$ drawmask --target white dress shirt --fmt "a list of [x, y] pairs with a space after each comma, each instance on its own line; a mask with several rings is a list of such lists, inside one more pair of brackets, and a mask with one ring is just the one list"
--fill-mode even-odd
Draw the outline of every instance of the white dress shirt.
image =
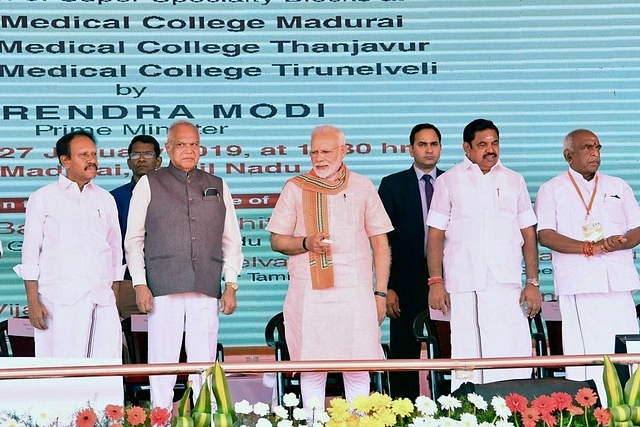
[[26, 213], [24, 240], [22, 250], [22, 264], [15, 266], [14, 271], [24, 280], [38, 281], [38, 292], [56, 304], [71, 305], [89, 292], [93, 302], [100, 305], [108, 305], [115, 301], [111, 283], [123, 279], [125, 267], [122, 263], [122, 248], [117, 208], [114, 200], [109, 192], [89, 181], [80, 192], [77, 184], [61, 175], [58, 181], [36, 190], [29, 198]]
[[[623, 235], [632, 229], [640, 226], [640, 209], [630, 186], [622, 179], [597, 172], [598, 182], [596, 196], [588, 219], [586, 219], [586, 207], [568, 176], [570, 172], [588, 204], [595, 187], [595, 178], [590, 181], [585, 180], [581, 175], [570, 169], [542, 185], [538, 192], [535, 209], [539, 220], [538, 230], [551, 229], [564, 236], [581, 241], [586, 240], [581, 227], [588, 223], [599, 222], [606, 238], [613, 235]], [[628, 291], [640, 288], [640, 284], [633, 258], [632, 250], [622, 250], [586, 257], [582, 254], [566, 254], [552, 251], [555, 293], [559, 295], [572, 295], [582, 293], [599, 293], [611, 291]]]
[[445, 231], [444, 252], [443, 261], [446, 287], [448, 292], [467, 292], [485, 289], [489, 271], [499, 283], [521, 283], [522, 271], [522, 248], [524, 241], [520, 230], [536, 224], [536, 219], [524, 178], [514, 171], [503, 166], [500, 161], [485, 175], [478, 166], [465, 157], [464, 161], [438, 177], [434, 185], [434, 194], [427, 222], [429, 226]]
[[[144, 254], [144, 239], [146, 231], [145, 225], [148, 206], [151, 200], [151, 192], [147, 176], [143, 176], [135, 186], [130, 204], [125, 242], [126, 256], [127, 262], [134, 286], [141, 284], [147, 284]], [[242, 246], [242, 240], [237, 223], [237, 219], [232, 197], [227, 184], [223, 180], [223, 198], [226, 210], [222, 240], [222, 257], [223, 261], [222, 274], [226, 282], [236, 282], [241, 269], [244, 258], [241, 250]]]

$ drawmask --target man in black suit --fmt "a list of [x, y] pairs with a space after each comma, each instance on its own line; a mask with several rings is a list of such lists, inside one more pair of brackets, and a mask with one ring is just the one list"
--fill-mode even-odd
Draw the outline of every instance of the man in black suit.
[[[427, 123], [415, 125], [411, 132], [409, 152], [414, 161], [413, 165], [407, 170], [395, 173], [382, 179], [379, 189], [379, 194], [395, 229], [387, 234], [392, 252], [392, 260], [386, 307], [390, 322], [390, 359], [420, 359], [421, 346], [413, 336], [413, 322], [418, 313], [428, 308], [428, 274], [426, 262], [426, 220], [435, 178], [444, 171], [435, 168], [441, 153], [441, 133], [434, 125]], [[398, 371], [391, 373], [391, 393], [394, 398], [405, 397], [414, 400], [420, 393], [418, 371]]]

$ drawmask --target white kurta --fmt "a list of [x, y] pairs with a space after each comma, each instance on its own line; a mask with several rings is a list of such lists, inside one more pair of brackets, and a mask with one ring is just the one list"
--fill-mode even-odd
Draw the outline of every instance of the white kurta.
[[[380, 343], [381, 335], [373, 292], [374, 272], [369, 237], [386, 233], [394, 229], [371, 181], [351, 171], [347, 188], [336, 195], [328, 196], [328, 221], [332, 244], [335, 286], [328, 289], [312, 290], [308, 253], [291, 256], [288, 263], [290, 282], [284, 305], [287, 343], [292, 360], [379, 359], [383, 357]], [[284, 188], [267, 227], [267, 231], [288, 236], [306, 236], [302, 205], [302, 189], [289, 181]]]

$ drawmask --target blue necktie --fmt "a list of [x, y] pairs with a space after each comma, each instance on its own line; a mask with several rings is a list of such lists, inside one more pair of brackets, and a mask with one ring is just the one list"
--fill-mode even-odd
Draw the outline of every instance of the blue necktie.
[[434, 191], [432, 182], [431, 181], [431, 176], [427, 174], [426, 174], [422, 176], [422, 178], [425, 182], [425, 191], [427, 210], [431, 209], [430, 208], [431, 203], [433, 195], [433, 191]]

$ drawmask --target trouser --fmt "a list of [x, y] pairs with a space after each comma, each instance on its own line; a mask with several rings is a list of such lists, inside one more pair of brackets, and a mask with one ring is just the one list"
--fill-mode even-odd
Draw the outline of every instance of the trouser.
[[[198, 293], [182, 293], [157, 297], [153, 299], [153, 310], [148, 317], [148, 333], [149, 337], [148, 358], [149, 363], [178, 363], [184, 335], [185, 346], [188, 362], [215, 362], [217, 354], [218, 320], [218, 299]], [[177, 380], [177, 375], [158, 375], [150, 376], [151, 398], [153, 405], [171, 410], [173, 401], [173, 389]], [[188, 379], [192, 381], [193, 399], [197, 400], [202, 384], [199, 374], [191, 374]]]
[[[327, 372], [302, 372], [300, 380], [301, 393], [304, 407], [309, 409], [311, 404], [319, 410], [324, 410], [325, 406], [325, 399]], [[343, 372], [344, 383], [346, 400], [350, 403], [358, 396], [368, 396], [370, 391], [370, 377], [369, 372], [355, 371], [357, 372]]]
[[121, 326], [115, 302], [107, 306], [98, 305], [92, 302], [90, 294], [86, 295], [72, 305], [55, 304], [40, 294], [40, 300], [47, 310], [50, 317], [46, 320], [47, 330], [34, 329], [35, 351], [36, 357], [54, 357], [77, 358], [91, 357], [96, 358], [122, 358], [122, 339]]
[[[615, 346], [615, 336], [619, 334], [638, 334], [639, 331], [634, 302], [631, 292], [619, 292], [597, 293], [558, 296], [562, 320], [563, 352], [566, 355], [599, 354], [610, 354], [614, 352]], [[604, 408], [608, 404], [602, 376], [604, 371], [602, 366], [575, 366], [566, 368], [566, 379], [579, 380], [593, 379], [598, 389], [598, 394]]]
[[[528, 357], [532, 355], [532, 342], [527, 320], [519, 303], [521, 288], [519, 284], [500, 284], [488, 279], [486, 290], [471, 292], [451, 293], [451, 322], [452, 358]], [[456, 390], [463, 382], [486, 383], [509, 379], [531, 378], [532, 368], [511, 368], [509, 369], [495, 369], [475, 370], [471, 373], [463, 371], [452, 371], [451, 391]]]

